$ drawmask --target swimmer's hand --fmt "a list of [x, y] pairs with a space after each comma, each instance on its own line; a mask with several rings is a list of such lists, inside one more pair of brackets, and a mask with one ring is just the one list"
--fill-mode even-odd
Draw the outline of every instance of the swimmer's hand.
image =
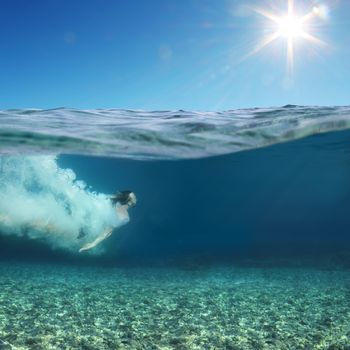
[[113, 230], [113, 228], [108, 228], [99, 236], [92, 242], [86, 244], [79, 249], [79, 253], [80, 253], [84, 251], [92, 249], [104, 240], [110, 236]]
[[89, 250], [96, 246], [96, 243], [95, 245], [93, 241], [92, 243], [88, 243], [83, 246], [83, 247], [79, 249], [79, 253], [83, 252], [84, 251]]

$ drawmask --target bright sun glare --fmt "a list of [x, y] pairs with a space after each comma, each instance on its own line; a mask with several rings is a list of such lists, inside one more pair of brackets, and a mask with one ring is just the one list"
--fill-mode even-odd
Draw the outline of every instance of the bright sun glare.
[[299, 17], [295, 12], [295, 7], [294, 0], [288, 0], [288, 10], [287, 14], [283, 16], [279, 16], [262, 9], [254, 9], [257, 13], [270, 20], [274, 23], [274, 32], [269, 35], [262, 40], [252, 53], [255, 54], [277, 39], [281, 38], [285, 38], [287, 45], [287, 66], [288, 72], [293, 72], [294, 52], [295, 41], [302, 39], [306, 40], [313, 44], [324, 45], [325, 43], [312, 34], [310, 34], [308, 30], [312, 21], [317, 17], [323, 17], [324, 11], [325, 11], [323, 6], [314, 6], [311, 11]]
[[303, 33], [303, 28], [302, 21], [299, 19], [292, 16], [288, 16], [286, 17], [281, 19], [279, 24], [279, 28], [278, 32], [280, 36], [283, 36], [289, 38], [294, 38], [302, 35]]

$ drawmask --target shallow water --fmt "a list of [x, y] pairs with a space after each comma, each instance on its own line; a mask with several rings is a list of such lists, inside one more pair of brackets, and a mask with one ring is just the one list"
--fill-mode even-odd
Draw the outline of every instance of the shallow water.
[[[350, 268], [350, 156], [348, 107], [332, 108], [286, 106], [282, 108], [266, 110], [256, 109], [218, 113], [107, 111], [8, 111], [0, 116], [7, 130], [1, 129], [0, 192], [0, 349], [299, 349], [348, 349], [350, 345], [350, 307], [349, 302]], [[138, 205], [130, 210], [130, 222], [116, 230], [110, 237], [91, 252], [79, 254], [82, 231], [85, 240], [93, 239], [106, 224], [119, 225], [109, 205], [108, 195], [124, 189], [131, 189], [137, 194]], [[78, 132], [75, 144], [66, 137], [70, 131]], [[62, 150], [79, 155], [55, 154]], [[106, 156], [117, 155], [122, 157], [95, 157], [96, 153]], [[94, 143], [84, 141], [95, 134]], [[40, 121], [39, 130], [33, 126]], [[45, 229], [38, 228], [38, 221]]]
[[[0, 322], [0, 338], [3, 344], [12, 344], [17, 349], [217, 349], [347, 349], [350, 323], [350, 272], [342, 269], [326, 270], [307, 268], [240, 268], [231, 266], [193, 271], [183, 271], [175, 269], [134, 269], [83, 267], [79, 268], [48, 265], [22, 265], [5, 263], [0, 265], [2, 280]], [[9, 345], [3, 349], [11, 349]]]

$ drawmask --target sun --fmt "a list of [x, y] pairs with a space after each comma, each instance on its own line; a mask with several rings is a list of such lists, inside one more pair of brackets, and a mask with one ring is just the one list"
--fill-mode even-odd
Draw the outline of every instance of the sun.
[[289, 39], [291, 39], [299, 37], [303, 35], [303, 24], [301, 20], [300, 19], [293, 16], [288, 16], [284, 18], [282, 18], [279, 22], [279, 26], [278, 30], [279, 36], [285, 37]]
[[314, 6], [309, 12], [301, 16], [296, 14], [294, 0], [288, 0], [288, 6], [287, 13], [281, 16], [278, 16], [265, 10], [256, 8], [253, 10], [265, 18], [273, 22], [273, 32], [262, 40], [253, 51], [251, 54], [255, 54], [271, 43], [280, 38], [285, 38], [287, 45], [287, 68], [289, 73], [292, 73], [294, 62], [294, 48], [296, 40], [306, 40], [313, 44], [324, 45], [326, 44], [324, 42], [309, 32], [310, 24], [315, 18], [320, 17], [324, 11], [323, 7]]

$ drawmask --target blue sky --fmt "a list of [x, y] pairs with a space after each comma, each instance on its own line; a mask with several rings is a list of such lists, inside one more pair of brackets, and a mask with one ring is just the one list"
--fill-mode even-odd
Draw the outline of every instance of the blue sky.
[[285, 12], [288, 1], [189, 0], [0, 0], [0, 108], [47, 108], [62, 107], [85, 108], [121, 108], [159, 110], [165, 109], [218, 110], [262, 106], [275, 106], [289, 104], [316, 105], [350, 105], [350, 2], [343, 0], [326, 0], [322, 2], [295, 0], [295, 5], [301, 13], [307, 12], [314, 6], [322, 5], [328, 9], [328, 17], [313, 19], [312, 34], [327, 42], [326, 46], [315, 45], [300, 38], [296, 41], [295, 64], [291, 75], [286, 72], [286, 38], [280, 38], [254, 55], [248, 56], [263, 38], [271, 32], [271, 22], [251, 10], [255, 6], [274, 12]]

